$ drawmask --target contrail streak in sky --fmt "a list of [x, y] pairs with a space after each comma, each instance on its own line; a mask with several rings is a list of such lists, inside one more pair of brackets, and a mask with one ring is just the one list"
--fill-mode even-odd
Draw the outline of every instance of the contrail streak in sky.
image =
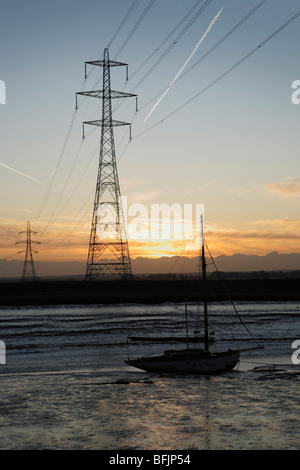
[[15, 169], [10, 167], [11, 166], [6, 165], [2, 163], [0, 163], [0, 165], [10, 170], [19, 174], [28, 178], [37, 182], [41, 184], [45, 184], [43, 182], [26, 174]]
[[192, 52], [181, 68], [172, 81], [168, 87], [151, 110], [145, 119], [144, 122], [148, 121], [147, 120], [158, 105], [171, 88], [174, 84], [177, 79], [192, 58], [196, 51], [207, 35], [212, 27], [219, 17], [223, 9], [223, 8], [219, 10], [219, 11], [210, 24], [200, 39]]

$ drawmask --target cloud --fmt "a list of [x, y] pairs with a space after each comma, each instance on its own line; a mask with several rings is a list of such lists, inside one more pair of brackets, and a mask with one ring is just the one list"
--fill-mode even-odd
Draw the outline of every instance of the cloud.
[[134, 187], [139, 186], [145, 184], [145, 183], [143, 180], [135, 178], [126, 179], [122, 178], [120, 178], [120, 185], [123, 191], [123, 192], [133, 188]]
[[[215, 257], [221, 254], [231, 255], [239, 253], [246, 254], [264, 254], [275, 250], [281, 253], [300, 253], [300, 219], [277, 219], [255, 220], [235, 228], [209, 222], [205, 223], [205, 237], [211, 253]], [[39, 253], [35, 258], [40, 261], [80, 261], [85, 262], [88, 250], [90, 227], [86, 225], [77, 226], [61, 223], [52, 225], [43, 235], [43, 223], [34, 223], [32, 228], [38, 232], [35, 238], [42, 242], [38, 249]], [[153, 232], [147, 230], [145, 238], [139, 238], [128, 232], [130, 254], [133, 259], [139, 256], [152, 258], [164, 256], [184, 256], [191, 257], [199, 255], [199, 237], [178, 237], [177, 230], [172, 230], [168, 237], [157, 237], [154, 229], [158, 228], [155, 220]], [[17, 255], [19, 248], [14, 244], [22, 238], [17, 234], [27, 226], [13, 219], [0, 218], [0, 251], [2, 259], [24, 259], [24, 254]], [[141, 224], [141, 229], [145, 228]], [[187, 229], [191, 229], [188, 224]]]
[[233, 246], [236, 241], [240, 240], [244, 240], [248, 242], [251, 240], [281, 240], [279, 241], [288, 240], [295, 240], [300, 241], [300, 234], [294, 233], [286, 233], [280, 231], [276, 232], [244, 231], [236, 231], [231, 231], [217, 232], [208, 232], [208, 237], [211, 235], [218, 238], [219, 240], [224, 239], [228, 239], [232, 240]]
[[246, 226], [256, 226], [258, 230], [262, 231], [269, 227], [273, 230], [273, 226], [274, 227], [278, 230], [284, 231], [299, 230], [300, 228], [300, 219], [293, 219], [286, 218], [282, 219], [265, 219], [253, 220], [246, 223]]
[[[225, 253], [224, 254], [232, 255], [237, 253], [250, 254], [267, 253], [271, 251], [277, 251], [283, 253], [299, 253], [300, 239], [300, 227], [299, 220], [280, 220], [272, 221], [257, 221], [252, 224], [248, 224], [240, 229], [228, 229], [220, 227], [211, 227], [206, 233], [206, 238], [212, 251], [217, 250], [213, 255]], [[250, 229], [247, 226], [252, 225]]]
[[217, 178], [201, 186], [199, 186], [191, 190], [185, 192], [184, 194], [187, 195], [192, 194], [196, 194], [201, 191], [212, 185], [213, 185], [220, 181], [223, 178]]
[[134, 193], [130, 195], [130, 202], [133, 203], [145, 203], [149, 202], [154, 199], [158, 197], [161, 193], [161, 190], [151, 189], [150, 190], [146, 192], [142, 192]]
[[235, 193], [237, 197], [242, 197], [246, 195], [250, 195], [255, 194], [257, 195], [258, 191], [260, 191], [261, 188], [258, 186], [252, 186], [244, 185], [242, 186], [234, 187], [229, 189], [229, 192], [234, 193]]
[[284, 181], [278, 184], [273, 183], [271, 184], [267, 184], [266, 187], [269, 191], [274, 192], [278, 195], [286, 197], [296, 197], [300, 196], [300, 178], [298, 177], [287, 177]]

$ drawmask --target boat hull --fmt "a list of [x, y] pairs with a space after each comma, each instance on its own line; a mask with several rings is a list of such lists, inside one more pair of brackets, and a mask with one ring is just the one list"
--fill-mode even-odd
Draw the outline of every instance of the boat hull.
[[148, 372], [168, 373], [187, 374], [217, 374], [232, 370], [239, 363], [239, 351], [232, 351], [230, 350], [222, 353], [211, 353], [207, 352], [195, 353], [186, 352], [174, 353], [166, 353], [160, 356], [145, 357], [131, 360], [129, 358], [125, 363], [129, 365]]

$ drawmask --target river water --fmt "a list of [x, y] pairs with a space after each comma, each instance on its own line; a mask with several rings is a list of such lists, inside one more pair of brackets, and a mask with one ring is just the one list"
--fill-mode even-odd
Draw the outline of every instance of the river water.
[[[295, 340], [300, 340], [300, 302], [241, 302], [237, 305], [240, 319], [227, 303], [214, 303], [210, 308], [210, 328], [224, 347], [250, 347], [256, 345], [249, 333], [264, 345], [264, 349], [242, 353], [240, 363], [235, 370], [220, 376], [165, 376], [151, 375], [127, 366], [124, 362], [128, 355], [134, 356], [166, 349], [166, 345], [127, 345], [127, 335], [182, 335], [186, 332], [184, 304], [130, 305], [85, 305], [14, 308], [0, 308], [0, 338], [6, 345], [6, 363], [0, 366], [0, 449], [123, 450], [247, 450], [300, 449], [300, 365], [291, 357], [300, 358], [292, 345]], [[190, 333], [203, 326], [198, 320], [198, 306], [189, 304], [188, 311]]]

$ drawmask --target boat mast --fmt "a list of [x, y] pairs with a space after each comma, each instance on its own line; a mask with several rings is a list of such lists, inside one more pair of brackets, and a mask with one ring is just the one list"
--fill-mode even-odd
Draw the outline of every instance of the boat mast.
[[209, 345], [208, 324], [207, 303], [207, 294], [206, 275], [206, 271], [205, 250], [203, 222], [203, 215], [201, 215], [201, 227], [202, 249], [201, 257], [202, 263], [202, 275], [203, 291], [204, 313], [204, 342], [205, 350], [209, 350]]
[[185, 315], [186, 333], [186, 341], [187, 349], [189, 349], [189, 343], [188, 326], [188, 320], [187, 303], [186, 285], [186, 280], [184, 281], [185, 293]]

